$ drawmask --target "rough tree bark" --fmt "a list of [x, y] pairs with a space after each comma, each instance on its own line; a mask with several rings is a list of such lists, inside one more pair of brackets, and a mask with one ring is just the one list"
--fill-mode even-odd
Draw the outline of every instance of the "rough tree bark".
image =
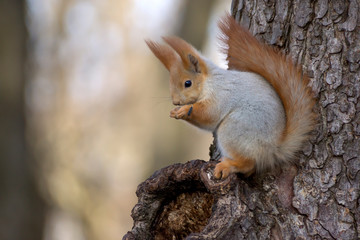
[[[122, 239], [314, 239], [360, 239], [360, 158], [360, 33], [359, 0], [341, 1], [320, 0], [316, 1], [306, 0], [266, 0], [233, 0], [232, 15], [240, 22], [251, 29], [256, 36], [269, 44], [275, 45], [291, 55], [295, 61], [302, 64], [304, 70], [311, 79], [311, 85], [318, 99], [316, 110], [319, 114], [319, 123], [310, 140], [299, 154], [298, 166], [288, 166], [278, 171], [246, 179], [239, 175], [234, 175], [223, 181], [212, 180], [214, 161], [206, 162], [197, 160], [182, 164], [173, 165], [155, 172], [149, 179], [139, 185], [137, 192], [139, 201], [132, 211], [135, 226]], [[211, 159], [218, 159], [219, 155], [214, 144], [211, 148]]]

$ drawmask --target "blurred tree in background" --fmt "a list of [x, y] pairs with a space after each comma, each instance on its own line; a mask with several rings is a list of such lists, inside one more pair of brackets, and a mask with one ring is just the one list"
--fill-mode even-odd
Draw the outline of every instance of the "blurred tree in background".
[[210, 24], [217, 8], [221, 14], [230, 8], [230, 1], [195, 1], [169, 0], [165, 1], [117, 0], [98, 1], [94, 0], [0, 0], [0, 102], [2, 111], [0, 117], [0, 191], [0, 239], [44, 239], [48, 240], [119, 239], [131, 226], [130, 211], [136, 201], [135, 190], [137, 185], [156, 169], [174, 163], [196, 158], [207, 158], [211, 135], [206, 135], [180, 122], [169, 119], [168, 114], [172, 107], [168, 87], [168, 73], [146, 47], [144, 38], [159, 40], [162, 35], [180, 35], [200, 49], [208, 43], [207, 36], [214, 35], [215, 26]]
[[25, 1], [17, 0], [0, 0], [0, 105], [1, 109], [0, 118], [0, 229], [0, 239], [4, 240], [23, 239], [35, 240], [40, 239], [43, 233], [45, 205], [39, 195], [35, 182], [33, 174], [34, 163], [26, 144], [25, 135], [26, 118], [25, 113], [24, 87], [28, 79], [25, 73], [26, 57], [27, 33], [25, 25]]

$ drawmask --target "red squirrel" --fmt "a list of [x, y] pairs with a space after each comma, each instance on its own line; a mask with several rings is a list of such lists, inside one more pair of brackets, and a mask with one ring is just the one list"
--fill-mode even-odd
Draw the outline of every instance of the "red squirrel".
[[262, 171], [291, 161], [309, 136], [309, 132], [314, 128], [315, 119], [313, 110], [314, 102], [311, 90], [308, 86], [309, 79], [302, 74], [301, 67], [294, 64], [291, 59], [273, 48], [260, 42], [246, 29], [238, 24], [231, 16], [227, 15], [218, 23], [222, 33], [222, 40], [226, 47], [223, 49], [227, 52], [228, 70], [222, 69], [203, 56], [191, 45], [178, 37], [162, 37], [167, 44], [160, 44], [149, 40], [145, 41], [151, 50], [167, 69], [170, 73], [170, 91], [173, 104], [178, 106], [169, 113], [171, 118], [182, 119], [200, 128], [211, 131], [217, 136], [217, 145], [221, 153], [221, 162], [215, 166], [214, 175], [217, 179], [226, 178], [229, 174], [239, 172], [247, 176], [257, 171]]

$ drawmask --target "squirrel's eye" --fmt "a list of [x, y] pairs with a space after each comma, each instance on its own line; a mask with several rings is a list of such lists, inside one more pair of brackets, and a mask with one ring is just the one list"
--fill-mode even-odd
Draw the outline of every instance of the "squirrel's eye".
[[184, 84], [185, 88], [191, 87], [192, 83], [191, 80], [187, 80], [187, 82], [186, 80]]

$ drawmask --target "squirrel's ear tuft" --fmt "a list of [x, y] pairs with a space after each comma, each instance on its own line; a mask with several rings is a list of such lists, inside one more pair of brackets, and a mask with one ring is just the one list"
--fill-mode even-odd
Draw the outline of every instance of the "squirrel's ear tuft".
[[163, 37], [164, 41], [168, 44], [177, 52], [181, 59], [184, 67], [185, 69], [199, 73], [203, 73], [206, 74], [206, 70], [207, 70], [205, 62], [200, 58], [200, 55], [195, 48], [188, 43], [182, 39], [177, 37]]
[[201, 73], [201, 71], [198, 59], [194, 56], [190, 54], [188, 54], [189, 61], [190, 63], [190, 67], [192, 68], [191, 70], [197, 73]]
[[167, 69], [169, 72], [170, 70], [170, 69], [178, 60], [179, 62], [179, 58], [173, 49], [166, 45], [160, 44], [157, 43], [150, 40], [145, 40], [146, 43], [150, 49], [154, 54], [163, 64]]

